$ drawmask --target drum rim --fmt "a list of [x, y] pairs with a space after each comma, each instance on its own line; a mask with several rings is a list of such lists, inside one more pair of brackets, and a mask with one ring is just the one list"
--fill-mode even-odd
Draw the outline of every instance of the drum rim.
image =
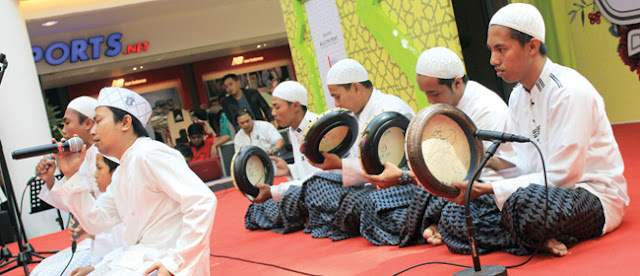
[[[309, 160], [314, 163], [320, 164], [324, 162], [324, 157], [320, 152], [318, 147], [323, 137], [331, 130], [336, 127], [341, 126], [347, 127], [348, 132], [346, 137], [350, 138], [348, 142], [343, 141], [335, 148], [328, 152], [333, 153], [342, 158], [348, 154], [351, 147], [357, 142], [358, 132], [358, 121], [351, 113], [353, 112], [344, 108], [333, 108], [322, 113], [308, 125], [303, 133], [301, 147], [301, 153]], [[322, 137], [317, 139], [311, 143], [307, 140], [308, 135], [321, 124], [329, 124], [322, 129], [321, 133], [314, 137]], [[330, 122], [326, 122], [326, 116], [332, 113], [335, 113], [335, 117], [338, 118], [343, 117], [343, 119], [339, 119]], [[339, 154], [334, 151], [343, 150], [343, 154]]]
[[[400, 127], [405, 138], [404, 142], [406, 145], [406, 140], [407, 130], [410, 123], [410, 120], [400, 113], [395, 111], [384, 111], [371, 118], [359, 136], [358, 149], [358, 155], [361, 167], [365, 173], [372, 175], [378, 175], [384, 171], [384, 164], [381, 163], [377, 155], [378, 149], [378, 143], [374, 143], [375, 141], [379, 141], [383, 133], [392, 127]], [[407, 156], [405, 150], [402, 160], [399, 165], [400, 168], [406, 166], [407, 162]], [[368, 146], [372, 147], [370, 152], [362, 149]], [[370, 136], [371, 131], [376, 131], [373, 136]], [[370, 168], [374, 167], [372, 172], [366, 168]], [[380, 125], [374, 127], [378, 122]], [[385, 131], [377, 131], [383, 129]], [[403, 124], [406, 124], [403, 129]]]
[[[246, 167], [246, 163], [248, 162], [249, 158], [255, 155], [259, 157], [262, 162], [265, 166], [265, 184], [273, 186], [274, 176], [275, 175], [273, 165], [269, 157], [264, 150], [256, 146], [249, 146], [235, 153], [231, 161], [231, 165], [230, 169], [232, 181], [236, 189], [245, 195], [250, 201], [254, 201], [256, 196], [259, 194], [259, 188], [251, 184], [245, 172], [236, 171], [236, 161], [241, 162], [242, 167]], [[241, 174], [240, 179], [243, 183], [238, 185], [238, 181], [236, 178], [237, 174]], [[244, 186], [249, 190], [248, 193], [242, 190]], [[238, 160], [237, 159], [240, 155], [242, 159]]]
[[[433, 194], [441, 197], [450, 198], [454, 198], [458, 196], [461, 191], [456, 187], [441, 183], [429, 170], [423, 157], [422, 144], [422, 135], [427, 122], [437, 115], [444, 115], [455, 121], [463, 131], [468, 141], [471, 153], [471, 166], [468, 171], [465, 180], [469, 178], [471, 174], [480, 164], [484, 150], [483, 148], [482, 141], [473, 137], [473, 132], [477, 129], [470, 117], [461, 110], [453, 106], [444, 104], [434, 104], [418, 112], [408, 127], [406, 137], [405, 150], [409, 166], [416, 177], [421, 186]], [[416, 146], [415, 141], [419, 141]]]

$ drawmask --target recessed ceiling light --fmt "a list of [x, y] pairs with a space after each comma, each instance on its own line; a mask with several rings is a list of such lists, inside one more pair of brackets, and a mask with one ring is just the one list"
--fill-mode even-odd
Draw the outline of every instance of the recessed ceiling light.
[[139, 68], [135, 67], [133, 69], [134, 71], [138, 69]]
[[42, 23], [41, 26], [46, 27], [52, 26], [57, 24], [60, 22], [56, 21], [49, 21]]
[[257, 45], [257, 48], [261, 48], [261, 45]]
[[138, 68], [142, 69], [145, 67], [141, 66]]

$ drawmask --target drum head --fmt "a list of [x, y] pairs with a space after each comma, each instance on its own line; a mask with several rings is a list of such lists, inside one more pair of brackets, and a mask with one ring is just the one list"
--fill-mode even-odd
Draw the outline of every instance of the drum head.
[[410, 123], [407, 132], [406, 150], [409, 164], [421, 185], [431, 193], [441, 197], [452, 198], [456, 197], [460, 192], [458, 188], [449, 184], [455, 181], [463, 181], [469, 178], [474, 169], [479, 166], [483, 152], [482, 142], [472, 137], [476, 127], [473, 122], [464, 112], [453, 106], [441, 104], [436, 104], [421, 110]]
[[259, 195], [259, 189], [254, 185], [261, 183], [272, 185], [274, 178], [274, 171], [273, 164], [266, 152], [260, 148], [255, 146], [249, 146], [234, 154], [231, 164], [231, 174], [234, 186], [252, 201]]
[[324, 157], [321, 152], [333, 153], [342, 158], [346, 156], [353, 145], [356, 141], [359, 127], [357, 119], [353, 116], [351, 111], [343, 108], [337, 108], [328, 110], [321, 114], [313, 121], [307, 127], [303, 135], [301, 147], [301, 151], [309, 161], [320, 164], [324, 162]]
[[397, 112], [390, 111], [381, 113], [377, 115], [369, 121], [360, 136], [359, 147], [359, 155], [362, 168], [368, 174], [373, 175], [377, 175], [383, 172], [385, 163], [390, 162], [400, 167], [406, 166], [405, 149], [405, 134], [410, 121], [408, 118]]

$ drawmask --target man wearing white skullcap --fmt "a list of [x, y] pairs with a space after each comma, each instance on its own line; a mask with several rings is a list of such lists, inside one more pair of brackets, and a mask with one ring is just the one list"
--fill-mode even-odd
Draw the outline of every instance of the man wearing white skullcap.
[[84, 230], [90, 233], [98, 233], [119, 223], [127, 225], [123, 234], [126, 245], [124, 252], [112, 252], [96, 265], [94, 273], [98, 275], [145, 275], [157, 270], [159, 275], [210, 275], [209, 259], [210, 235], [217, 203], [216, 197], [188, 166], [179, 152], [160, 142], [147, 138], [145, 128], [151, 114], [151, 105], [137, 93], [124, 88], [105, 87], [100, 91], [95, 118], [95, 125], [91, 132], [96, 145], [101, 153], [118, 158], [120, 164], [107, 191], [96, 200], [88, 193], [86, 185], [77, 175], [78, 169], [77, 160], [85, 154], [84, 150], [79, 154], [62, 153], [57, 156], [61, 171], [70, 179], [63, 185], [54, 187], [53, 191], [65, 201], [71, 212], [75, 214]]
[[[358, 146], [355, 142], [346, 158], [341, 158], [335, 154], [323, 152], [324, 160], [322, 164], [311, 164], [324, 171], [342, 169], [341, 172], [335, 173], [325, 172], [316, 174], [305, 181], [304, 195], [300, 195], [308, 209], [308, 222], [305, 231], [310, 232], [313, 238], [330, 238], [334, 240], [343, 239], [359, 235], [359, 228], [353, 224], [342, 224], [337, 218], [349, 218], [349, 220], [359, 220], [360, 214], [358, 206], [366, 195], [375, 189], [369, 184], [359, 186], [355, 185], [367, 183], [357, 153]], [[358, 62], [352, 59], [343, 59], [333, 65], [328, 71], [326, 81], [331, 95], [334, 99], [336, 106], [351, 110], [357, 119], [360, 131], [365, 128], [367, 123], [374, 117], [380, 113], [388, 111], [395, 111], [411, 119], [416, 113], [401, 99], [392, 95], [384, 94], [379, 90], [373, 87], [366, 69]], [[345, 201], [341, 200], [346, 193], [356, 193], [358, 197], [350, 197]], [[290, 191], [283, 197], [282, 201], [286, 201], [296, 195]]]
[[[491, 52], [491, 63], [499, 76], [508, 82], [519, 82], [510, 95], [509, 107], [515, 133], [529, 137], [539, 145], [545, 158], [550, 200], [546, 201], [545, 178], [536, 148], [529, 144], [513, 144], [517, 156], [513, 158], [492, 158], [488, 166], [500, 170], [511, 177], [503, 180], [483, 183], [475, 183], [470, 199], [488, 197], [498, 205], [492, 210], [484, 210], [483, 218], [494, 217], [503, 231], [483, 228], [477, 225], [496, 225], [491, 221], [476, 222], [476, 234], [479, 248], [487, 250], [500, 250], [520, 254], [529, 254], [545, 238], [544, 246], [553, 254], [564, 257], [568, 252], [567, 248], [580, 241], [603, 235], [615, 229], [620, 223], [629, 202], [622, 158], [605, 111], [603, 99], [587, 79], [574, 70], [554, 63], [546, 56], [544, 44], [545, 28], [543, 18], [536, 8], [528, 4], [510, 4], [499, 10], [490, 21], [487, 42]], [[452, 244], [468, 240], [464, 230], [452, 227], [439, 230], [451, 250], [456, 250]], [[489, 236], [497, 232], [503, 232], [514, 239], [519, 248], [515, 246], [488, 244]], [[458, 197], [452, 200], [459, 204], [463, 204], [467, 182], [451, 183], [462, 191]], [[457, 212], [443, 212], [442, 218], [453, 221], [463, 217], [462, 208], [456, 208]], [[468, 253], [468, 248], [456, 249]], [[547, 203], [549, 212], [545, 214]]]
[[293, 151], [293, 164], [287, 164], [281, 157], [271, 157], [277, 168], [276, 176], [288, 176], [292, 178], [291, 181], [274, 186], [262, 184], [256, 185], [260, 189], [260, 193], [253, 202], [260, 203], [272, 198], [277, 203], [286, 192], [290, 186], [301, 186], [303, 182], [317, 172], [321, 170], [311, 165], [300, 151], [303, 132], [307, 127], [318, 115], [312, 112], [307, 110], [307, 90], [299, 83], [295, 81], [286, 81], [279, 84], [274, 90], [272, 94], [272, 114], [279, 127], [288, 127], [288, 135]]
[[[468, 80], [463, 63], [456, 53], [444, 47], [435, 47], [425, 51], [419, 56], [416, 67], [416, 76], [419, 87], [426, 95], [430, 104], [447, 104], [457, 107], [470, 117], [478, 129], [506, 132], [511, 132], [511, 124], [507, 105], [497, 94], [477, 82]], [[364, 208], [361, 223], [362, 235], [376, 245], [395, 245], [402, 241], [410, 241], [402, 237], [398, 237], [401, 233], [394, 229], [394, 225], [401, 225], [406, 222], [404, 216], [387, 217], [373, 209]], [[396, 186], [403, 173], [401, 169], [394, 166], [385, 166], [384, 172], [379, 175], [366, 175], [368, 181], [381, 188]], [[408, 193], [397, 193], [381, 190], [373, 193], [386, 193], [385, 197], [370, 196], [371, 206], [378, 206], [385, 202], [374, 202], [378, 199], [385, 201], [392, 198], [400, 202], [423, 196], [420, 191]], [[417, 229], [416, 233], [423, 233], [429, 243], [437, 245], [443, 242], [438, 233], [437, 222], [434, 220], [425, 225], [430, 227]], [[502, 179], [496, 172], [486, 167], [481, 174], [482, 181]], [[494, 156], [511, 156], [515, 155], [510, 144], [502, 144]], [[395, 208], [389, 207], [396, 212], [406, 212], [409, 206], [402, 205]], [[443, 207], [444, 199], [434, 198], [429, 201]], [[407, 173], [412, 183], [418, 184], [412, 172], [408, 171]], [[492, 142], [484, 142], [485, 149], [490, 146]], [[422, 215], [418, 218], [420, 226], [423, 220]], [[378, 219], [368, 219], [367, 216], [374, 216]], [[396, 223], [387, 223], [395, 219]], [[398, 239], [388, 239], [394, 236]], [[430, 208], [431, 212], [437, 208]], [[377, 223], [384, 220], [386, 223]]]
[[[366, 69], [358, 62], [352, 59], [343, 59], [334, 64], [329, 70], [327, 74], [327, 85], [331, 95], [335, 101], [336, 107], [346, 108], [352, 111], [358, 120], [359, 126], [359, 131], [363, 129], [370, 120], [381, 112], [394, 111], [399, 113], [412, 120], [415, 113], [408, 104], [398, 97], [393, 95], [384, 94], [379, 90], [374, 88], [370, 80]], [[337, 169], [343, 169], [343, 182], [344, 186], [348, 186], [365, 183], [366, 181], [357, 156], [357, 143], [354, 144], [349, 153], [349, 157], [342, 160], [335, 154], [323, 153], [325, 160], [324, 164], [316, 164], [314, 165], [324, 170]]]
[[[82, 139], [87, 148], [87, 154], [79, 172], [86, 182], [90, 184], [93, 192], [99, 193], [94, 175], [95, 171], [95, 161], [98, 150], [93, 145], [93, 140], [90, 132], [94, 124], [94, 120], [95, 110], [97, 106], [97, 100], [91, 97], [85, 96], [81, 96], [72, 100], [68, 105], [63, 118], [63, 127], [62, 131], [64, 138], [69, 139], [75, 135]], [[44, 181], [46, 185], [42, 187], [39, 196], [42, 200], [59, 209], [68, 212], [68, 208], [64, 204], [55, 194], [49, 191], [58, 181], [54, 177], [56, 166], [55, 160], [45, 156], [39, 163], [36, 168], [40, 178]], [[64, 177], [60, 181], [64, 182], [68, 179]]]

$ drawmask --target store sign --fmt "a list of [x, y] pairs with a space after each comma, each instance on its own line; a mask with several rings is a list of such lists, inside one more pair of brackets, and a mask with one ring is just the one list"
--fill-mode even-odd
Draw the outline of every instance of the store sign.
[[232, 61], [231, 66], [233, 66], [251, 63], [262, 61], [264, 60], [264, 57], [262, 56], [254, 57], [247, 59], [244, 58], [244, 56], [235, 56], [237, 57], [233, 57]]
[[113, 33], [108, 36], [97, 36], [86, 39], [74, 39], [68, 43], [64, 42], [55, 42], [44, 48], [39, 46], [33, 46], [32, 49], [33, 56], [36, 63], [44, 59], [49, 65], [60, 65], [68, 60], [72, 63], [83, 61], [99, 59], [101, 56], [114, 57], [120, 54], [131, 54], [135, 53], [146, 52], [148, 48], [149, 42], [144, 42], [123, 46], [121, 42], [122, 33]]
[[129, 86], [143, 84], [147, 82], [147, 79], [139, 79], [126, 82], [125, 82], [124, 78], [119, 78], [121, 79], [116, 79], [112, 81], [112, 87], [127, 87]]

